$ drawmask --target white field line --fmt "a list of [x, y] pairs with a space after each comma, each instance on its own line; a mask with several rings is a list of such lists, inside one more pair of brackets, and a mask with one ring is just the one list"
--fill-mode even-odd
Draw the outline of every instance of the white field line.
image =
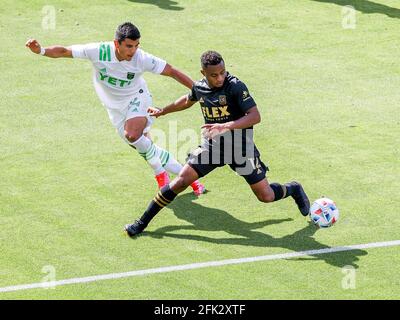
[[204, 268], [231, 265], [255, 262], [260, 261], [265, 261], [295, 258], [305, 256], [310, 256], [355, 250], [360, 249], [366, 249], [388, 247], [400, 245], [400, 240], [394, 240], [396, 241], [379, 242], [330, 248], [288, 253], [270, 255], [242, 258], [214, 261], [172, 266], [155, 268], [126, 272], [100, 275], [78, 278], [74, 278], [56, 281], [36, 283], [11, 286], [0, 288], [0, 292], [8, 292], [42, 288], [46, 288], [71, 284], [79, 284], [114, 279], [118, 279], [153, 274]]

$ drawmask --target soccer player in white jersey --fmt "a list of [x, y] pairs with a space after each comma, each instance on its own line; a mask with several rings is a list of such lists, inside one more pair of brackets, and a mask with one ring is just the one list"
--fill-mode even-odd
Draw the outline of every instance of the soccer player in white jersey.
[[[59, 57], [88, 59], [93, 63], [93, 82], [97, 95], [108, 112], [109, 118], [123, 140], [138, 151], [141, 156], [147, 161], [154, 171], [159, 188], [169, 184], [169, 177], [167, 171], [177, 175], [182, 168], [181, 164], [167, 151], [154, 144], [148, 135], [153, 119], [147, 112], [152, 105], [152, 98], [142, 74], [146, 72], [168, 76], [191, 89], [193, 84], [192, 79], [163, 60], [148, 53], [139, 48], [141, 35], [137, 27], [129, 22], [118, 25], [114, 41], [99, 43], [91, 43], [84, 45], [73, 45], [69, 47], [53, 46], [44, 48], [34, 39], [29, 39], [26, 45], [32, 52], [53, 58]], [[200, 195], [205, 191], [204, 186], [196, 180], [192, 185], [195, 194]]]

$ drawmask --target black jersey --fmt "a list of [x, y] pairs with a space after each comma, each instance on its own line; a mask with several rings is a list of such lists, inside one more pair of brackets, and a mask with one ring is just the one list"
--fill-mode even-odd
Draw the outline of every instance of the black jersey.
[[192, 101], [199, 101], [205, 121], [206, 124], [215, 123], [223, 123], [236, 120], [244, 116], [248, 110], [257, 105], [251, 96], [245, 84], [236, 77], [228, 73], [225, 79], [223, 86], [219, 88], [210, 88], [205, 78], [195, 82], [189, 95], [189, 99]]
[[[225, 79], [223, 86], [219, 88], [210, 88], [205, 78], [195, 82], [189, 95], [189, 100], [194, 101], [199, 101], [204, 119], [206, 124], [219, 123], [224, 123], [237, 120], [246, 115], [247, 111], [256, 105], [245, 84], [236, 77], [228, 73]], [[226, 154], [226, 152], [229, 148], [234, 156], [238, 154], [248, 157], [258, 157], [259, 153], [253, 141], [253, 126], [243, 129], [237, 129], [228, 131], [208, 140], [203, 140], [202, 145], [203, 149], [216, 150], [223, 158]], [[220, 162], [228, 163], [226, 159]]]

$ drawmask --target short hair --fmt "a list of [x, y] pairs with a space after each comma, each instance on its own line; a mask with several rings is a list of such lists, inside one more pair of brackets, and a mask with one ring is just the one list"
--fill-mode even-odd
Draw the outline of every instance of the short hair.
[[201, 65], [203, 69], [209, 66], [210, 65], [217, 65], [224, 61], [222, 57], [218, 52], [214, 51], [205, 51], [201, 56]]
[[115, 35], [115, 39], [120, 43], [126, 39], [136, 40], [140, 38], [141, 37], [140, 32], [137, 27], [130, 22], [126, 22], [118, 26]]

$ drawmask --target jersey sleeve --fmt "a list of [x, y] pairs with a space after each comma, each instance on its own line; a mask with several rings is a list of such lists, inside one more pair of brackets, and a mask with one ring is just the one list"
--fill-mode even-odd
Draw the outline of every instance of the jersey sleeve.
[[233, 87], [232, 91], [233, 97], [235, 101], [239, 107], [243, 112], [246, 112], [253, 107], [257, 105], [253, 98], [250, 94], [248, 89], [246, 85], [242, 82], [238, 81]]
[[161, 74], [167, 64], [165, 60], [159, 58], [146, 52], [142, 51], [142, 60], [143, 70], [146, 71], [156, 74]]
[[96, 59], [94, 58], [98, 56], [99, 48], [99, 44], [95, 43], [88, 43], [90, 44], [78, 45], [73, 45], [69, 48], [71, 48], [73, 58], [85, 59], [94, 61]]
[[197, 96], [195, 88], [195, 83], [192, 87], [191, 91], [188, 94], [188, 99], [191, 101], [195, 102], [199, 100]]

